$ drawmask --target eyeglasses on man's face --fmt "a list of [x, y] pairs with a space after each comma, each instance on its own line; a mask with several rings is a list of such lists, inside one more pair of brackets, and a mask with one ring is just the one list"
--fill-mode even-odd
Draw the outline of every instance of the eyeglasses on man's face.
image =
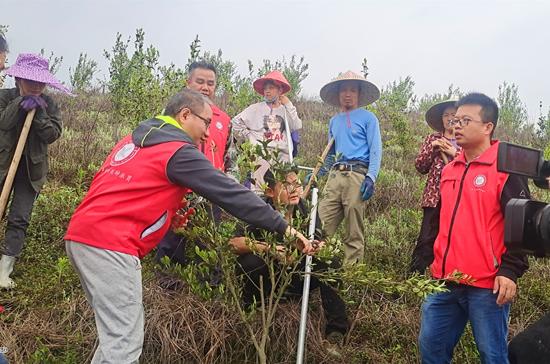
[[454, 118], [450, 120], [449, 120], [448, 124], [449, 126], [453, 126], [457, 125], [461, 127], [464, 127], [468, 125], [472, 122], [476, 122], [485, 123], [484, 121], [480, 120], [475, 120], [468, 117], [464, 117], [460, 118]]
[[201, 116], [192, 111], [189, 112], [194, 115], [203, 121], [206, 127], [207, 129], [211, 123], [211, 119], [208, 119]]

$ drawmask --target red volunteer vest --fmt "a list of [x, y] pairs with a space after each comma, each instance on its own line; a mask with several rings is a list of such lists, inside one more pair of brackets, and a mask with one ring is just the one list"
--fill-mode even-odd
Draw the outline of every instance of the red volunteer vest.
[[166, 170], [169, 159], [186, 143], [177, 141], [164, 143], [144, 148], [140, 148], [132, 143], [131, 136], [127, 136], [118, 143], [95, 176], [87, 194], [71, 218], [65, 238], [71, 240], [96, 247], [128, 254], [143, 258], [157, 245], [170, 226], [171, 220], [177, 210], [184, 195], [188, 193], [188, 189], [172, 183], [167, 177]]
[[434, 261], [431, 267], [431, 272], [434, 278], [443, 279], [452, 278], [458, 271], [466, 277], [459, 282], [482, 288], [493, 288], [495, 276], [500, 266], [502, 255], [506, 250], [504, 243], [504, 219], [500, 203], [501, 194], [509, 175], [498, 171], [496, 164], [498, 148], [498, 142], [494, 142], [491, 147], [478, 158], [467, 165], [462, 153], [443, 169], [441, 181], [441, 209], [439, 233], [434, 244]]
[[215, 168], [224, 171], [224, 158], [226, 150], [227, 140], [229, 135], [230, 125], [230, 120], [229, 116], [215, 105], [211, 105], [212, 113], [213, 111], [212, 121], [209, 127], [209, 137], [200, 148], [205, 155], [211, 162]]

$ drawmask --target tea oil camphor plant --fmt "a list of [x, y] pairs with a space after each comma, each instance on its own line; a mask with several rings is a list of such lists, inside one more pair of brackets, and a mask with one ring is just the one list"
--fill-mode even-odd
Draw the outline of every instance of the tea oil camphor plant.
[[[249, 248], [265, 262], [269, 275], [266, 282], [260, 281], [260, 286], [267, 285], [270, 289], [264, 295], [264, 290], [260, 287], [260, 300], [249, 307], [243, 305], [241, 295], [244, 280], [249, 279], [243, 274], [236, 273], [236, 255], [228, 242], [233, 235], [237, 222], [223, 222], [220, 227], [215, 228], [205, 212], [201, 212], [193, 218], [192, 227], [181, 232], [189, 242], [199, 240], [207, 249], [194, 248], [199, 263], [172, 268], [189, 286], [192, 292], [205, 299], [220, 300], [238, 313], [246, 329], [248, 336], [256, 351], [258, 362], [263, 363], [271, 362], [269, 352], [274, 335], [273, 328], [274, 322], [281, 311], [281, 305], [287, 305], [285, 293], [294, 275], [303, 275], [299, 268], [301, 260], [306, 257], [298, 251], [292, 240], [286, 237], [280, 242], [275, 234], [266, 231], [261, 241], [268, 245], [268, 250], [257, 250], [254, 239], [247, 239]], [[362, 264], [344, 270], [330, 269], [322, 273], [312, 273], [327, 282], [341, 282], [350, 297], [358, 288], [367, 292], [376, 291], [389, 294], [408, 294], [424, 297], [430, 293], [443, 291], [443, 284], [422, 277], [414, 276], [402, 282], [385, 276], [382, 272], [370, 271]], [[253, 146], [247, 143], [239, 147], [239, 180], [250, 175], [259, 159], [272, 160], [271, 167], [277, 181], [284, 181], [291, 166], [285, 163], [278, 163], [276, 154], [269, 150], [266, 143]], [[329, 262], [340, 259], [337, 247], [328, 245], [318, 253], [318, 258]], [[223, 281], [213, 288], [209, 276], [216, 267], [222, 268]], [[302, 230], [307, 227], [310, 216], [300, 216], [291, 222], [296, 229]], [[276, 248], [278, 244], [284, 246], [287, 255], [282, 257], [280, 251]], [[366, 303], [363, 299], [359, 304], [359, 309]]]

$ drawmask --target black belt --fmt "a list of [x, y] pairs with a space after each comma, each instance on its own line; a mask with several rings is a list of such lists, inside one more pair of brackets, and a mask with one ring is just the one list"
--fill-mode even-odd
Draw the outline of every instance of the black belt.
[[334, 164], [332, 167], [333, 170], [342, 171], [351, 171], [359, 173], [365, 175], [368, 173], [368, 164], [362, 163], [364, 162], [346, 163], [341, 162]]

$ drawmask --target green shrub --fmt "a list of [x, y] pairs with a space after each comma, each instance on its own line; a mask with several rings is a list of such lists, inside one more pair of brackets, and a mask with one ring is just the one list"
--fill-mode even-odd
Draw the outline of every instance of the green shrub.
[[145, 47], [145, 32], [141, 29], [137, 29], [135, 34], [134, 49], [130, 54], [130, 38], [123, 42], [121, 33], [117, 34], [116, 40], [111, 52], [105, 51], [104, 54], [109, 62], [109, 78], [107, 85], [113, 103], [115, 114], [118, 119], [135, 126], [142, 121], [158, 114], [162, 111], [169, 97], [185, 86], [185, 72], [172, 64], [164, 67], [159, 65], [159, 51], [151, 45]]

